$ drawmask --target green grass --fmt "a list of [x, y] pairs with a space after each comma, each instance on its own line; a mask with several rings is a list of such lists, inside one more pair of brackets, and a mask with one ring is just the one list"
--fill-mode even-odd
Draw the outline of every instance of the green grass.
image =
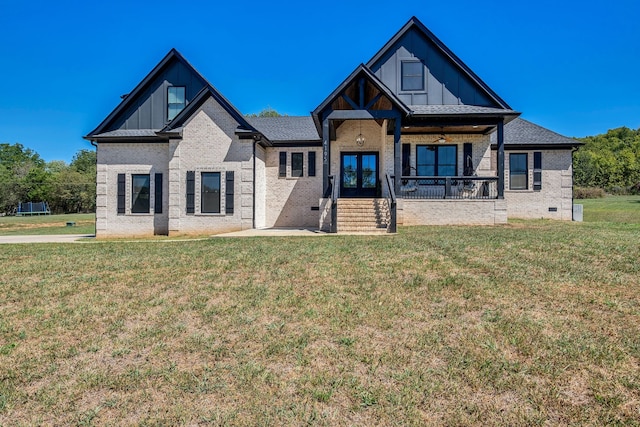
[[640, 224], [640, 196], [607, 196], [604, 198], [575, 200], [574, 202], [578, 204], [583, 204], [584, 210], [584, 222], [607, 222], [630, 223]]
[[[0, 235], [42, 235], [65, 234], [95, 234], [95, 214], [67, 214], [65, 215], [57, 215], [23, 216], [22, 217], [12, 216], [0, 217]], [[77, 226], [69, 227], [65, 226], [67, 222], [75, 222]]]
[[179, 242], [159, 241], [123, 242], [111, 241], [80, 244], [6, 245], [0, 252], [0, 420], [0, 425], [195, 425], [640, 425], [640, 224], [525, 221], [498, 227], [403, 227], [396, 236], [350, 236], [213, 239]]

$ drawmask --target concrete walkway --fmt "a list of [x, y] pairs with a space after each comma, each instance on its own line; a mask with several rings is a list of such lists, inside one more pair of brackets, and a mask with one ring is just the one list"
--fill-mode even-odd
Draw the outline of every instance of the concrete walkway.
[[290, 236], [305, 236], [309, 237], [314, 236], [325, 236], [329, 234], [316, 229], [296, 228], [270, 228], [268, 229], [251, 229], [215, 235], [211, 237], [244, 237], [267, 236], [275, 237]]
[[0, 244], [14, 244], [37, 243], [71, 243], [90, 238], [94, 238], [95, 236], [91, 234], [69, 234], [65, 235], [26, 235], [4, 236], [0, 236]]

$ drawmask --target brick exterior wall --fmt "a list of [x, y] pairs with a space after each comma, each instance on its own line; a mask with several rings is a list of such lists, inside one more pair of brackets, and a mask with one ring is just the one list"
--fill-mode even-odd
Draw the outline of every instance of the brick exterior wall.
[[[253, 141], [240, 139], [234, 134], [238, 124], [215, 100], [209, 99], [183, 127], [183, 138], [163, 143], [102, 143], [98, 144], [96, 233], [98, 237], [164, 234], [209, 234], [251, 228], [254, 221]], [[505, 200], [398, 200], [398, 224], [504, 224], [507, 217], [572, 220], [572, 150], [542, 150], [542, 190], [533, 191], [533, 150], [528, 152], [528, 190], [509, 190], [509, 154], [521, 151], [507, 151], [505, 157]], [[329, 200], [322, 199], [322, 147], [263, 147], [256, 146], [255, 227], [328, 227]], [[379, 152], [379, 179], [382, 184], [385, 172], [393, 176], [394, 158], [393, 135], [387, 135], [385, 122], [380, 126], [374, 121], [346, 121], [337, 130], [337, 140], [331, 142], [330, 174], [340, 176], [340, 152]], [[448, 135], [450, 144], [458, 145], [458, 174], [462, 172], [464, 142], [473, 142], [473, 162], [478, 176], [496, 176], [495, 151], [491, 150], [489, 137], [484, 135]], [[200, 181], [202, 172], [217, 172], [221, 173], [220, 214], [200, 214]], [[131, 214], [131, 174], [150, 174], [150, 212], [146, 214]], [[403, 135], [401, 143], [410, 143], [410, 164], [416, 167], [416, 146], [433, 144], [438, 135]], [[195, 214], [186, 214], [186, 171], [195, 171]], [[225, 174], [228, 170], [234, 172], [234, 214], [225, 214]], [[163, 213], [154, 213], [155, 173], [163, 173]], [[117, 174], [126, 174], [125, 214], [117, 214]], [[303, 177], [291, 177], [291, 153], [303, 153]], [[279, 177], [280, 152], [287, 153], [287, 177]], [[310, 151], [316, 152], [316, 175], [309, 177], [308, 160]], [[360, 132], [366, 137], [366, 143], [361, 148], [354, 141]], [[387, 187], [381, 184], [382, 195], [387, 196]]]
[[[215, 100], [209, 99], [193, 117], [183, 126], [183, 138], [164, 143], [102, 143], [97, 146], [97, 192], [96, 233], [98, 237], [127, 236], [161, 234], [210, 234], [251, 228], [253, 219], [253, 144], [251, 140], [241, 140], [234, 134], [238, 124]], [[200, 214], [200, 178], [202, 172], [221, 172], [220, 214]], [[151, 173], [151, 209], [149, 214], [131, 214], [131, 174]], [[195, 214], [186, 214], [186, 171], [195, 171]], [[225, 214], [225, 171], [234, 171], [234, 214]], [[154, 214], [154, 179], [152, 175], [157, 172], [163, 173], [163, 214]], [[126, 213], [117, 214], [117, 177], [118, 173], [125, 173], [127, 178], [126, 189]]]
[[[266, 158], [264, 170], [264, 180], [266, 184], [265, 203], [265, 218], [264, 227], [318, 227], [320, 211], [311, 208], [319, 208], [319, 199], [322, 195], [322, 147], [299, 147], [291, 148], [269, 147], [266, 150]], [[303, 177], [291, 177], [291, 153], [303, 153]], [[287, 156], [287, 166], [286, 177], [279, 177], [279, 160], [280, 152], [285, 152]], [[316, 161], [315, 176], [310, 177], [308, 169], [308, 154], [311, 150], [316, 153]]]
[[[131, 236], [161, 234], [166, 234], [168, 230], [168, 201], [166, 196], [169, 190], [168, 177], [168, 143], [103, 143], [98, 145], [97, 154], [96, 219], [96, 233], [97, 237], [116, 236]], [[145, 214], [131, 213], [132, 187], [131, 174], [150, 174], [150, 212]], [[163, 173], [163, 205], [162, 214], [154, 213], [155, 198], [155, 173]], [[125, 174], [125, 214], [117, 214], [117, 184], [118, 174]]]
[[[520, 218], [531, 219], [542, 218], [562, 220], [572, 220], [573, 199], [572, 192], [572, 150], [534, 150], [528, 151], [514, 150], [505, 152], [505, 200], [507, 200], [507, 215], [511, 218]], [[511, 153], [527, 153], [528, 167], [528, 190], [510, 190], [509, 168], [510, 170], [509, 158]], [[542, 187], [540, 191], [533, 191], [533, 151], [540, 151], [542, 156]]]

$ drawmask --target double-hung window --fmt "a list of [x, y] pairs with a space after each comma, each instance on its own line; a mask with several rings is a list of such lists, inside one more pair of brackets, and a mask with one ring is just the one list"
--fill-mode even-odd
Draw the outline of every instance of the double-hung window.
[[401, 91], [424, 91], [424, 66], [420, 60], [405, 60], [401, 62]]
[[[418, 176], [457, 176], [457, 145], [416, 145], [416, 170]], [[422, 180], [420, 184], [444, 184], [444, 180]]]
[[220, 213], [221, 210], [220, 205], [221, 177], [219, 172], [201, 172], [201, 213]]
[[186, 105], [186, 88], [183, 86], [170, 86], [167, 93], [168, 97], [167, 112], [167, 119], [168, 121], [172, 120], [183, 110]]
[[528, 155], [525, 153], [511, 153], [509, 157], [509, 188], [512, 190], [524, 190], [528, 189]]
[[132, 196], [131, 213], [150, 213], [150, 174], [134, 174], [131, 176], [132, 180]]

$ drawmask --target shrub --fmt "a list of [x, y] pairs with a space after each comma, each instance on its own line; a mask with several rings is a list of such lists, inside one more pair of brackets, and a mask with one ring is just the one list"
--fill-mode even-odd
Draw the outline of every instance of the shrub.
[[587, 199], [602, 198], [605, 196], [605, 192], [602, 188], [592, 187], [575, 187], [573, 193], [575, 199]]

